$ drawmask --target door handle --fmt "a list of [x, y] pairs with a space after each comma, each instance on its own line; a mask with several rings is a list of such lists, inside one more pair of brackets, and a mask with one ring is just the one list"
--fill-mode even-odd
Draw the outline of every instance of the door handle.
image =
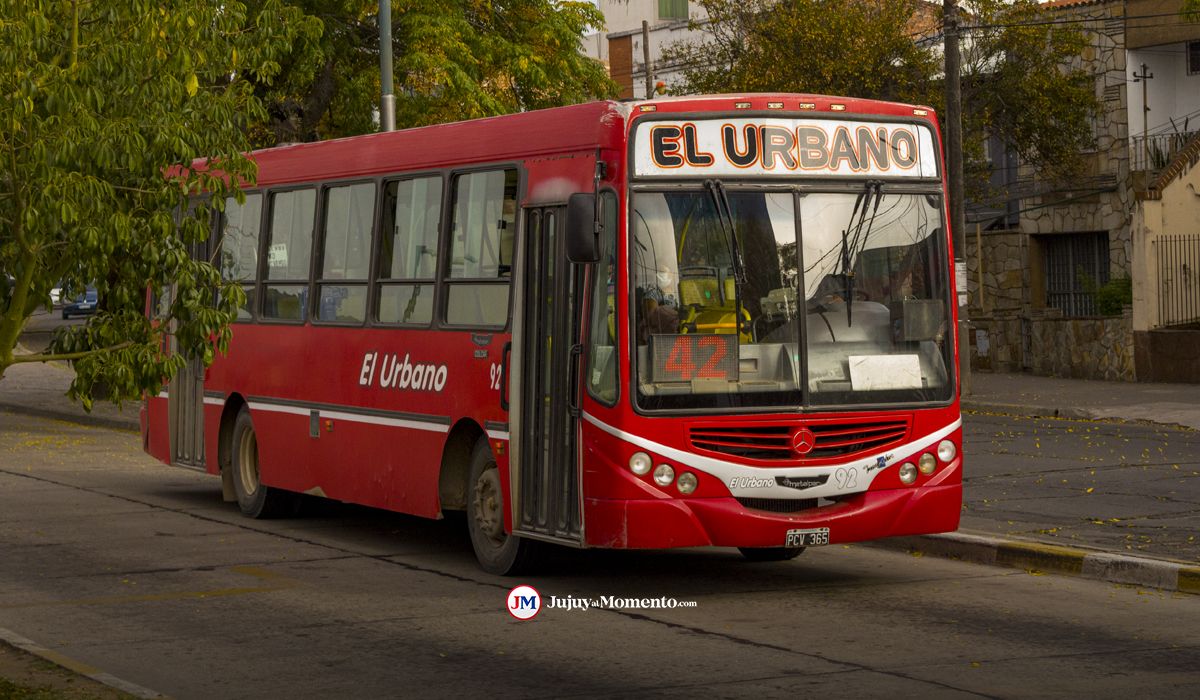
[[507, 381], [507, 370], [512, 346], [512, 342], [508, 340], [503, 347], [500, 368], [500, 376], [499, 380], [500, 386], [500, 407], [505, 411], [509, 410], [508, 384]]
[[579, 360], [583, 351], [583, 346], [580, 344], [576, 344], [571, 347], [568, 360], [569, 364], [568, 375], [570, 383], [568, 393], [568, 411], [571, 416], [577, 418], [580, 416], [579, 398], [579, 371], [578, 373]]

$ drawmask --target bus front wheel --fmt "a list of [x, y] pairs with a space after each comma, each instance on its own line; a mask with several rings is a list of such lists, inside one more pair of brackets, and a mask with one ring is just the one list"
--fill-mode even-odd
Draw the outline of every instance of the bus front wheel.
[[747, 560], [755, 562], [784, 561], [793, 559], [798, 556], [804, 551], [805, 547], [794, 547], [790, 548], [780, 547], [767, 547], [757, 548], [739, 547], [738, 549]]
[[281, 490], [263, 485], [260, 480], [259, 465], [259, 455], [256, 435], [248, 408], [243, 407], [236, 418], [233, 430], [231, 467], [233, 471], [233, 479], [234, 489], [240, 510], [245, 515], [252, 518], [270, 518], [283, 514], [292, 504], [292, 494]]
[[486, 438], [478, 440], [472, 454], [467, 499], [467, 520], [471, 542], [480, 566], [487, 572], [500, 575], [516, 575], [527, 570], [533, 563], [537, 542], [506, 533], [504, 526], [504, 512], [505, 505], [498, 467]]

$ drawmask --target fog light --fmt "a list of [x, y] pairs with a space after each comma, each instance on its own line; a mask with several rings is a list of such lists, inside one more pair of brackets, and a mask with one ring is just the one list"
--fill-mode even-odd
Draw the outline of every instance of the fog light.
[[651, 469], [652, 465], [652, 461], [649, 455], [643, 452], [636, 452], [631, 457], [629, 461], [629, 467], [634, 474], [641, 475], [646, 475]]
[[684, 473], [679, 476], [677, 483], [677, 487], [680, 492], [684, 494], [689, 494], [695, 491], [698, 485], [698, 479], [693, 473]]
[[916, 466], [910, 462], [906, 462], [899, 468], [899, 477], [902, 482], [907, 485], [913, 484], [917, 478], [918, 470]]
[[661, 464], [654, 470], [654, 481], [659, 485], [663, 487], [667, 487], [674, 481], [675, 475], [673, 468], [666, 464]]
[[927, 452], [922, 454], [918, 462], [919, 469], [922, 474], [929, 475], [933, 473], [936, 468], [937, 464], [936, 460], [932, 454]]
[[947, 463], [954, 459], [957, 453], [955, 444], [949, 440], [942, 440], [937, 447], [937, 455], [940, 460]]

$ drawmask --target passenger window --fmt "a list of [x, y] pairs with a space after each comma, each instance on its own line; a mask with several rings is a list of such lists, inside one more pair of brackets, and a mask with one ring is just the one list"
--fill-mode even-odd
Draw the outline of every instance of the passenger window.
[[219, 266], [223, 280], [242, 282], [242, 288], [246, 296], [246, 303], [238, 310], [238, 320], [249, 320], [253, 318], [254, 303], [258, 270], [258, 259], [261, 222], [262, 194], [246, 194], [242, 205], [233, 197], [226, 198], [221, 223]]
[[452, 237], [451, 254], [447, 273], [448, 281], [446, 319], [449, 324], [473, 326], [503, 327], [507, 319], [510, 282], [515, 233], [518, 175], [515, 169], [464, 174], [456, 178], [454, 184], [454, 202], [451, 226]]
[[390, 324], [426, 325], [433, 319], [433, 299], [437, 265], [439, 233], [443, 186], [441, 177], [423, 177], [390, 182], [386, 185], [380, 247], [378, 281], [378, 322]]
[[362, 324], [366, 319], [369, 260], [374, 211], [375, 187], [374, 183], [362, 183], [329, 188], [326, 192], [321, 273], [318, 280], [318, 294], [317, 321]]
[[316, 196], [313, 188], [273, 194], [271, 198], [271, 220], [266, 249], [267, 262], [263, 298], [263, 319], [304, 321], [306, 314]]

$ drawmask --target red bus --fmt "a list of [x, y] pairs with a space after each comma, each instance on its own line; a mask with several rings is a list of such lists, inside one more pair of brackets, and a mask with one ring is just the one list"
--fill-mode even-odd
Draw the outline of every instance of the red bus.
[[961, 422], [958, 398], [954, 282], [937, 122], [929, 108], [827, 96], [773, 94], [671, 98], [629, 103], [605, 102], [257, 151], [258, 184], [214, 222], [210, 255], [247, 293], [228, 353], [206, 369], [196, 360], [142, 411], [145, 449], [161, 461], [220, 475], [225, 497], [252, 518], [286, 514], [304, 493], [432, 518], [464, 510], [477, 558], [488, 572], [515, 573], [542, 543], [605, 548], [738, 547], [751, 559], [786, 559], [811, 546], [957, 529], [961, 502]]

